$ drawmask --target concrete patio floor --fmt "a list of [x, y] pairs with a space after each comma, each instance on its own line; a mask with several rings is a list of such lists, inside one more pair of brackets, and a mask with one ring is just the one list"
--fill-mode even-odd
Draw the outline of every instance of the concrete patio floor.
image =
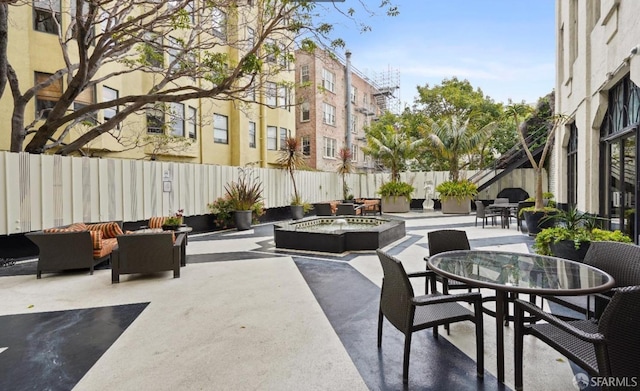
[[[0, 309], [0, 390], [48, 389], [66, 390], [402, 390], [402, 361], [403, 335], [386, 322], [381, 351], [376, 348], [377, 310], [382, 271], [374, 252], [328, 255], [275, 250], [272, 224], [264, 224], [242, 232], [230, 231], [189, 236], [187, 263], [178, 279], [173, 279], [171, 273], [123, 276], [119, 284], [111, 284], [110, 270], [97, 270], [92, 277], [86, 272], [47, 274], [36, 281], [34, 261], [25, 261], [2, 270], [0, 290], [4, 301]], [[475, 377], [475, 342], [472, 323], [452, 324], [450, 336], [442, 332], [437, 340], [428, 329], [413, 336], [408, 390], [503, 390], [513, 386], [512, 327], [505, 327], [506, 385], [496, 381], [495, 320], [485, 314], [485, 379]], [[475, 216], [444, 216], [438, 212], [424, 213], [418, 211], [391, 216], [405, 220], [408, 236], [384, 248], [402, 261], [408, 271], [424, 270], [423, 256], [428, 255], [426, 233], [439, 228], [466, 230], [472, 247], [529, 253], [533, 239], [516, 230], [514, 223], [509, 230], [498, 226], [474, 227]], [[526, 390], [573, 390], [574, 373], [568, 360], [535, 339], [526, 338], [524, 384]], [[424, 292], [424, 281], [415, 282], [416, 295]], [[11, 268], [18, 270], [25, 275], [12, 275]]]

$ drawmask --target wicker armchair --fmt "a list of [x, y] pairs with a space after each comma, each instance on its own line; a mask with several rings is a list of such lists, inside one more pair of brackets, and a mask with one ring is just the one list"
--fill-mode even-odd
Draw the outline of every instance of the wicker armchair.
[[[515, 300], [515, 390], [523, 390], [523, 358], [524, 334], [532, 335], [544, 342], [568, 358], [593, 376], [620, 379], [635, 379], [640, 373], [640, 335], [637, 330], [640, 313], [640, 286], [633, 287], [614, 288], [614, 295], [599, 321], [587, 320], [563, 321], [556, 317], [543, 311], [538, 307], [528, 302], [520, 300]], [[525, 325], [524, 311], [549, 323]], [[620, 388], [610, 383], [602, 386], [603, 391]], [[639, 389], [637, 386], [627, 389]]]
[[330, 203], [317, 203], [313, 205], [313, 206], [317, 216], [331, 216], [333, 215], [333, 211]]
[[494, 211], [487, 211], [482, 201], [475, 201], [476, 209], [475, 222], [475, 226], [477, 226], [478, 219], [482, 219], [482, 228], [484, 228], [486, 223], [488, 223], [488, 219], [491, 217], [492, 225], [495, 225], [496, 221], [496, 217], [501, 217], [501, 213]]
[[170, 231], [164, 232], [123, 235], [117, 236], [118, 248], [114, 250], [111, 256], [112, 268], [112, 283], [118, 283], [120, 274], [148, 273], [152, 273], [164, 271], [173, 271], [174, 278], [180, 278], [180, 271], [182, 251], [182, 245], [186, 235], [185, 233], [180, 233], [176, 235], [175, 243], [173, 240], [174, 233]]
[[[475, 323], [476, 329], [477, 375], [482, 378], [484, 373], [484, 360], [482, 300], [479, 293], [468, 293], [453, 295], [432, 294], [415, 297], [408, 277], [423, 277], [434, 272], [428, 271], [407, 275], [401, 262], [380, 250], [376, 250], [384, 272], [381, 292], [378, 323], [378, 350], [381, 346], [384, 317], [395, 327], [405, 335], [403, 370], [403, 383], [408, 383], [408, 374], [411, 339], [413, 332], [433, 327], [433, 336], [438, 337], [437, 325], [468, 320]], [[458, 303], [458, 300], [474, 304], [474, 312]]]
[[[640, 285], [640, 246], [626, 243], [618, 242], [603, 241], [599, 242], [591, 242], [583, 263], [593, 266], [610, 274], [615, 279], [615, 287], [631, 286]], [[580, 313], [585, 314], [586, 318], [593, 317], [598, 318], [609, 301], [610, 295], [605, 293], [588, 296], [569, 297], [555, 296], [544, 296], [548, 300], [557, 303]], [[591, 301], [595, 302], [594, 308], [591, 308]], [[594, 300], [590, 299], [592, 296]]]
[[[470, 250], [470, 246], [466, 232], [458, 230], [436, 230], [428, 233], [429, 257], [447, 251], [462, 250]], [[454, 280], [450, 280], [434, 274], [431, 278], [433, 278], [442, 283], [442, 289], [444, 294], [448, 294], [450, 289], [467, 289], [470, 293], [472, 288], [467, 284]], [[425, 293], [428, 293], [428, 283], [425, 287]], [[425, 257], [425, 262], [429, 258]], [[435, 284], [431, 284], [432, 288]]]

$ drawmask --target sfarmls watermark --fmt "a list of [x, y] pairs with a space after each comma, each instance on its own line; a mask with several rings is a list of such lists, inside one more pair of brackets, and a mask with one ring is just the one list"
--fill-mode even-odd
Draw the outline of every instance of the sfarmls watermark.
[[602, 386], [620, 388], [636, 388], [638, 385], [638, 377], [598, 377], [598, 376], [589, 378], [589, 376], [583, 373], [579, 373], [574, 376], [573, 381], [574, 386], [579, 390], [582, 390], [590, 386], [593, 387], [604, 387]]

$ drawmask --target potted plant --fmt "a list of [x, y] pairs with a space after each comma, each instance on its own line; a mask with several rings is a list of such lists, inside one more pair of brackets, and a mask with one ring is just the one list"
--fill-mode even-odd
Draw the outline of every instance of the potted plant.
[[165, 230], [176, 230], [180, 227], [183, 222], [183, 209], [178, 209], [176, 213], [166, 218], [162, 225], [162, 229]]
[[226, 196], [229, 200], [229, 204], [234, 213], [234, 219], [237, 230], [246, 230], [250, 229], [254, 218], [263, 214], [264, 205], [262, 202], [262, 183], [252, 176], [252, 172], [245, 169], [239, 168], [240, 172], [239, 179], [230, 183], [225, 186]]
[[344, 147], [339, 150], [339, 163], [337, 172], [341, 175], [342, 180], [343, 192], [343, 202], [354, 202], [354, 198], [346, 181], [346, 175], [353, 171], [352, 158], [352, 153], [350, 149], [346, 147]]
[[556, 208], [553, 193], [549, 192], [543, 192], [543, 208], [535, 208], [535, 197], [530, 197], [524, 201], [534, 202], [534, 206], [522, 208], [519, 213], [521, 214], [527, 226], [529, 235], [534, 236], [538, 234], [542, 229], [553, 227], [556, 221], [553, 217], [560, 211]]
[[405, 182], [397, 181], [392, 181], [383, 184], [379, 189], [378, 192], [381, 196], [381, 207], [383, 212], [400, 213], [405, 212], [409, 212], [410, 208], [411, 196], [415, 189], [412, 185]]
[[561, 226], [546, 228], [540, 231], [536, 236], [534, 246], [535, 252], [544, 255], [552, 255], [557, 257], [579, 261], [583, 260], [591, 242], [596, 241], [606, 241], [631, 242], [630, 238], [618, 230], [612, 231], [596, 228], [590, 230], [583, 228], [573, 231]]
[[279, 156], [276, 162], [280, 167], [289, 173], [293, 187], [293, 193], [290, 204], [291, 211], [293, 220], [298, 220], [304, 217], [304, 214], [313, 208], [309, 203], [303, 201], [298, 192], [295, 179], [295, 171], [300, 168], [305, 166], [304, 156], [300, 149], [298, 140], [294, 137], [289, 137], [285, 140], [285, 144], [279, 153]]
[[[553, 138], [555, 131], [564, 121], [566, 117], [553, 114], [553, 104], [554, 96], [553, 92], [545, 97], [540, 99], [533, 113], [529, 105], [523, 104], [512, 104], [507, 107], [507, 114], [513, 118], [518, 131], [516, 132], [525, 153], [534, 170], [535, 182], [534, 207], [523, 209], [529, 235], [536, 235], [541, 229], [538, 225], [543, 218], [550, 213], [554, 213], [557, 209], [544, 205], [544, 195], [542, 183], [544, 163], [553, 143]], [[531, 149], [535, 151], [541, 149], [538, 160]], [[526, 120], [520, 121], [525, 116]]]
[[467, 180], [461, 180], [457, 181], [449, 181], [443, 182], [436, 186], [436, 191], [440, 194], [440, 198], [442, 205], [442, 213], [447, 214], [467, 214], [471, 212], [471, 201], [477, 194], [477, 185]]

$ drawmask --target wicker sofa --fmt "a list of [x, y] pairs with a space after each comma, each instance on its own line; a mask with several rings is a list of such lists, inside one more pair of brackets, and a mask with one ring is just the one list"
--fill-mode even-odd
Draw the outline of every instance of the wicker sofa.
[[55, 272], [73, 269], [89, 269], [91, 275], [96, 265], [109, 259], [113, 250], [117, 245], [116, 236], [123, 234], [121, 221], [113, 222], [92, 224], [76, 223], [67, 226], [52, 228], [26, 234], [26, 236], [39, 247], [39, 257], [37, 267], [37, 278], [40, 279], [42, 272]]

